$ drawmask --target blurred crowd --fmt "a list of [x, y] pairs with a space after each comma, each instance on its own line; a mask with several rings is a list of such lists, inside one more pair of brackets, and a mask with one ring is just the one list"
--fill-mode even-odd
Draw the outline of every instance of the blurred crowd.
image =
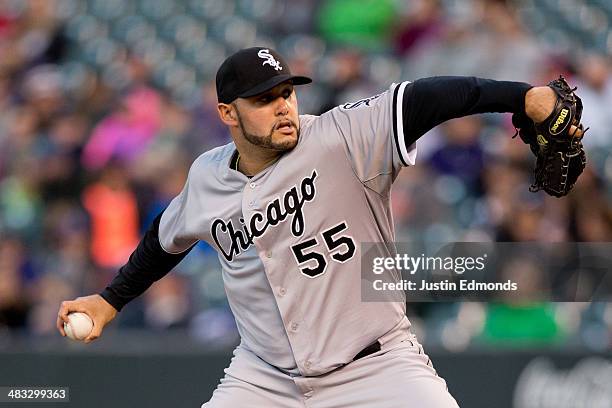
[[[571, 195], [561, 200], [528, 191], [535, 158], [514, 132], [509, 115], [481, 115], [452, 120], [419, 139], [417, 165], [402, 172], [394, 185], [392, 201], [398, 241], [593, 241], [612, 242], [612, 70], [607, 52], [584, 45], [573, 53], [562, 52], [523, 19], [536, 2], [480, 0], [463, 1], [325, 0], [276, 1], [272, 0], [204, 0], [197, 2], [156, 0], [146, 3], [150, 15], [137, 24], [138, 8], [113, 13], [113, 7], [127, 7], [124, 2], [87, 0], [8, 0], [0, 3], [0, 336], [20, 332], [38, 336], [53, 336], [59, 301], [101, 291], [132, 252], [149, 223], [182, 188], [191, 162], [202, 152], [230, 141], [228, 132], [217, 119], [213, 70], [198, 65], [218, 62], [243, 45], [269, 44], [287, 55], [294, 72], [312, 76], [316, 83], [298, 91], [301, 113], [319, 114], [343, 102], [359, 100], [388, 88], [390, 83], [437, 75], [469, 75], [544, 84], [562, 74], [577, 87], [585, 106], [583, 121], [591, 128], [587, 134], [588, 166]], [[493, 304], [467, 303], [409, 304], [409, 314], [423, 340], [455, 351], [476, 345], [520, 347], [556, 344], [605, 349], [612, 344], [612, 307], [606, 303], [563, 303]], [[215, 251], [202, 242], [174, 271], [125, 308], [111, 329], [144, 328], [155, 330], [186, 329], [196, 338], [223, 344], [236, 342], [237, 334], [226, 300]], [[190, 60], [180, 44], [205, 24], [208, 13], [226, 22], [223, 29], [211, 23], [202, 44], [191, 44], [211, 58]], [[133, 17], [131, 28], [140, 24], [145, 28], [116, 34], [123, 21]], [[184, 22], [168, 28], [172, 19]]]

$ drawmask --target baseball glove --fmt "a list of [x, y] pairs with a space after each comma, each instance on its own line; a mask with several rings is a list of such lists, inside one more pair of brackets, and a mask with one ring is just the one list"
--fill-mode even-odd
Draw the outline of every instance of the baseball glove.
[[[581, 99], [574, 92], [577, 88], [571, 88], [562, 75], [559, 78], [550, 82], [548, 86], [554, 90], [557, 96], [557, 100], [554, 109], [547, 119], [539, 123], [535, 123], [523, 113], [513, 113], [512, 121], [517, 132], [514, 137], [518, 134], [524, 143], [528, 144], [536, 157], [535, 176], [534, 182], [530, 187], [530, 191], [535, 192], [542, 190], [555, 197], [565, 196], [571, 190], [586, 164], [586, 157], [580, 138], [575, 136], [579, 128], [584, 135], [585, 130], [580, 122], [583, 107]], [[575, 125], [575, 129], [571, 132], [571, 125]]]

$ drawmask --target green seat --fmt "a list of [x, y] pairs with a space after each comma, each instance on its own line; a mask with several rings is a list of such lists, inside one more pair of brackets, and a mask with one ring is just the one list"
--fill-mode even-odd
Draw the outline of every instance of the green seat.
[[180, 12], [176, 8], [181, 5], [171, 0], [140, 0], [138, 4], [138, 9], [139, 13], [151, 20], [157, 21], [161, 21], [171, 16], [175, 13]]
[[66, 34], [68, 38], [80, 43], [86, 42], [103, 34], [108, 28], [107, 24], [90, 15], [80, 15], [68, 21], [66, 27]]
[[226, 46], [235, 51], [242, 48], [253, 46], [257, 37], [257, 29], [256, 25], [241, 17], [235, 16], [227, 16], [219, 19], [210, 24], [209, 35], [227, 45]]
[[85, 62], [97, 68], [99, 68], [109, 64], [114, 60], [121, 47], [115, 42], [106, 37], [99, 37], [91, 40], [84, 44], [83, 45], [83, 55]]
[[195, 70], [193, 68], [175, 60], [167, 60], [162, 62], [153, 68], [153, 73], [152, 77], [155, 83], [164, 88], [170, 90], [183, 86], [189, 85], [190, 86], [195, 86], [196, 76]]
[[144, 38], [133, 44], [132, 49], [138, 55], [150, 66], [154, 68], [158, 64], [166, 63], [169, 61], [173, 61], [176, 57], [176, 48], [174, 44], [157, 39], [154, 36], [149, 38]]
[[205, 40], [207, 28], [205, 23], [200, 22], [193, 18], [182, 14], [170, 17], [168, 20], [164, 21], [159, 30], [160, 35], [169, 41], [175, 42], [180, 45], [182, 45], [191, 41], [199, 41], [203, 42]]
[[133, 45], [143, 39], [150, 39], [155, 36], [155, 28], [141, 16], [137, 15], [129, 15], [121, 18], [113, 24], [112, 33], [114, 38], [129, 45]]
[[92, 15], [104, 20], [113, 20], [118, 18], [130, 12], [133, 12], [133, 3], [121, 0], [94, 0], [90, 2], [89, 13]]
[[214, 76], [219, 66], [229, 54], [224, 45], [213, 40], [209, 39], [201, 46], [197, 46], [187, 47], [182, 50], [185, 60], [197, 70], [198, 75], [204, 78], [209, 78]]
[[129, 67], [123, 62], [119, 60], [116, 60], [107, 65], [101, 68], [101, 77], [104, 83], [106, 83], [108, 86], [117, 91], [123, 90], [130, 86], [131, 82], [129, 81], [131, 80], [129, 71]]
[[281, 16], [285, 6], [285, 4], [276, 0], [237, 0], [237, 10], [236, 14], [244, 17], [250, 20], [265, 24], [277, 21]]
[[188, 10], [196, 16], [204, 19], [207, 21], [213, 21], [216, 19], [226, 16], [230, 16], [234, 14], [235, 10], [235, 2], [232, 0], [189, 0]]
[[71, 60], [65, 63], [60, 66], [60, 70], [62, 77], [62, 84], [65, 91], [69, 94], [78, 93], [89, 79], [91, 79], [94, 74], [93, 70], [87, 64], [75, 60]]

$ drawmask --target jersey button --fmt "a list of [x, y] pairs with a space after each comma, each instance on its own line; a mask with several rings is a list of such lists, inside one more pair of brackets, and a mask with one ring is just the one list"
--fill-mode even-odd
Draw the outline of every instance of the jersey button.
[[255, 203], [255, 201], [250, 201], [249, 203], [249, 207], [252, 207], [250, 208], [254, 207]]
[[304, 364], [307, 369], [309, 369], [311, 367], [311, 363], [310, 361], [306, 361], [305, 364]]
[[256, 185], [256, 183], [252, 182], [251, 181], [250, 186], [252, 189], [255, 189]]
[[265, 253], [266, 258], [270, 258], [272, 257], [272, 253], [273, 252], [269, 251]]
[[299, 327], [298, 323], [291, 323], [290, 328], [293, 332], [297, 331]]
[[279, 294], [280, 296], [284, 296], [286, 293], [286, 289], [283, 287], [282, 286], [279, 290]]

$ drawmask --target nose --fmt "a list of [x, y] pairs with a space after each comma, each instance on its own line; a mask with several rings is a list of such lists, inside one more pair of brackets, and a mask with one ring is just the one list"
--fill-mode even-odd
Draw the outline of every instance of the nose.
[[276, 115], [279, 116], [284, 116], [288, 115], [289, 111], [288, 101], [284, 97], [280, 97], [275, 101], [276, 103]]

